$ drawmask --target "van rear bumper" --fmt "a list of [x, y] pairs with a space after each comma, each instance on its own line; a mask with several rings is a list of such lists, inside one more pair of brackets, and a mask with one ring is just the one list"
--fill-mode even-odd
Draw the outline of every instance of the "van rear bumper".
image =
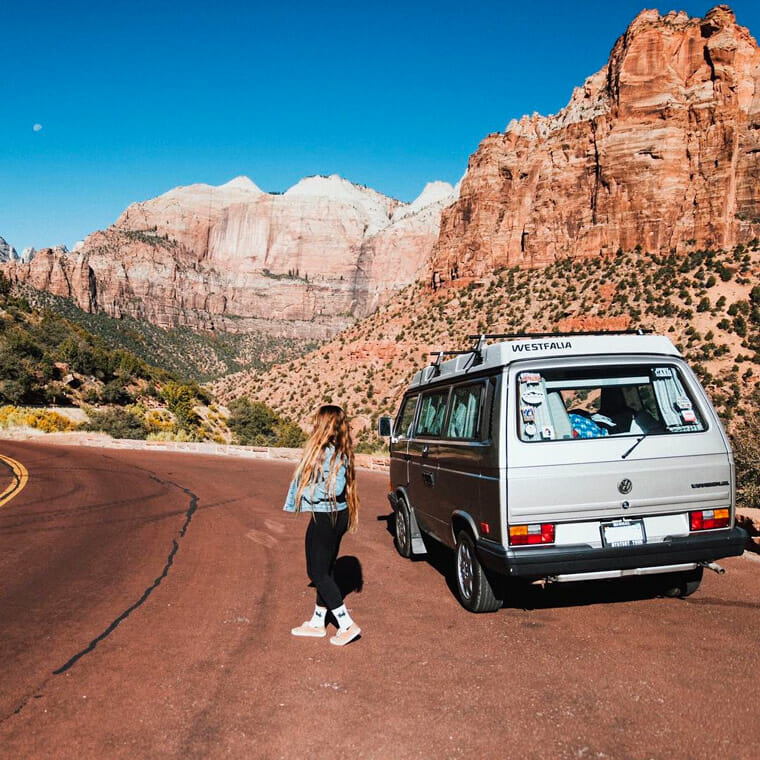
[[672, 538], [662, 542], [619, 548], [594, 548], [587, 545], [530, 547], [513, 549], [508, 549], [495, 542], [482, 539], [477, 540], [477, 553], [482, 564], [490, 570], [513, 577], [529, 579], [538, 579], [556, 575], [597, 571], [663, 566], [714, 560], [742, 554], [746, 546], [748, 534], [743, 528], [736, 527], [732, 529]]

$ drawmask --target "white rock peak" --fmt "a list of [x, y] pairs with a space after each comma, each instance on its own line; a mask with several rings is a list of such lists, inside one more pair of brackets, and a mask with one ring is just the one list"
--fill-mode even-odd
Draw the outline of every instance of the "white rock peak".
[[285, 192], [282, 197], [286, 201], [299, 201], [307, 203], [321, 203], [336, 204], [353, 209], [360, 217], [364, 217], [366, 225], [366, 234], [370, 235], [388, 225], [394, 210], [398, 206], [399, 202], [368, 187], [357, 185], [334, 174], [329, 176], [318, 175], [304, 178]]
[[434, 207], [438, 211], [454, 202], [458, 196], [458, 186], [454, 187], [446, 181], [434, 181], [426, 184], [422, 191], [415, 200], [396, 209], [393, 215], [394, 222], [406, 217], [413, 215], [429, 207]]
[[223, 185], [219, 186], [219, 189], [226, 188], [253, 192], [258, 194], [263, 192], [251, 179], [241, 174]]
[[9, 244], [0, 236], [0, 261], [12, 261], [17, 259], [18, 257], [17, 253], [14, 247]]
[[335, 174], [327, 176], [317, 175], [304, 178], [286, 191], [284, 196], [300, 196], [325, 197], [335, 200], [341, 200], [350, 202], [363, 201], [369, 198], [378, 200], [387, 201], [388, 197], [367, 187], [357, 185]]

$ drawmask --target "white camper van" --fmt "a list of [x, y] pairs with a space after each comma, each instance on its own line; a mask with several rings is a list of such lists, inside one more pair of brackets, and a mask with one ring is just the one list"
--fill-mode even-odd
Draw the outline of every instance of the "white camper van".
[[439, 353], [434, 363], [414, 375], [395, 418], [380, 418], [379, 433], [390, 436], [390, 502], [395, 512], [396, 549], [406, 558], [426, 551], [423, 535], [455, 548], [457, 594], [463, 606], [474, 612], [493, 610], [502, 605], [499, 575], [540, 582], [562, 582], [653, 575], [666, 595], [688, 595], [698, 589], [704, 566], [722, 572], [715, 559], [742, 554], [747, 534], [734, 524], [735, 494], [734, 466], [729, 440], [704, 390], [673, 344], [665, 337], [637, 333], [569, 334], [523, 336], [474, 336], [473, 350]]

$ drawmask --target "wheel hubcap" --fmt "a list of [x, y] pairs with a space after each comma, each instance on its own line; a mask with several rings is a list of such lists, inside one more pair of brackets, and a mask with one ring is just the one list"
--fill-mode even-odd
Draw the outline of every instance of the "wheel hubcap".
[[398, 544], [401, 549], [405, 550], [407, 546], [407, 526], [405, 513], [403, 509], [400, 509], [396, 515], [396, 535]]
[[468, 599], [472, 596], [473, 584], [473, 567], [472, 556], [468, 546], [464, 544], [460, 544], [458, 551], [457, 571], [459, 586], [464, 597]]

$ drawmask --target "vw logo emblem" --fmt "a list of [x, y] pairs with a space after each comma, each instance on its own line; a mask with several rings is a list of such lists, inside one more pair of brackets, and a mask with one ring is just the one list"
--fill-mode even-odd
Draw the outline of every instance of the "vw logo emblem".
[[623, 479], [618, 485], [618, 491], [622, 494], [629, 494], [632, 490], [632, 484], [631, 480], [627, 479]]

